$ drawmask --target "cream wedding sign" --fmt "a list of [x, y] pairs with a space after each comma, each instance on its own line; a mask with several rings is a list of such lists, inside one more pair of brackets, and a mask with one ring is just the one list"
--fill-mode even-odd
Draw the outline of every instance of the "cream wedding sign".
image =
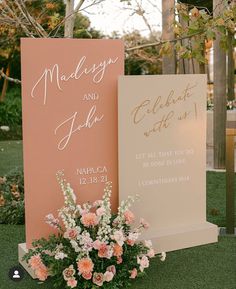
[[206, 221], [206, 84], [206, 75], [164, 75], [160, 76], [120, 76], [119, 81], [119, 94], [118, 98], [119, 106], [119, 193], [121, 200], [129, 195], [139, 194], [139, 200], [134, 204], [136, 214], [145, 218], [150, 224], [150, 228], [144, 238], [152, 238], [157, 252], [169, 251], [213, 242], [217, 241], [218, 230], [216, 226]]

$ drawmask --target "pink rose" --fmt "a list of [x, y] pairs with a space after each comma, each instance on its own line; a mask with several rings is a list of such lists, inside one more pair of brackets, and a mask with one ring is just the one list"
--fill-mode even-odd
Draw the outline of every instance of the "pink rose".
[[134, 222], [135, 218], [134, 214], [129, 210], [127, 210], [124, 214], [124, 216], [126, 224], [130, 224]]
[[105, 210], [103, 207], [101, 207], [97, 209], [96, 212], [97, 216], [101, 217], [103, 214], [104, 216]]
[[108, 271], [107, 270], [104, 274], [104, 281], [109, 282], [113, 279], [114, 275], [112, 272]]
[[123, 261], [122, 257], [118, 257], [117, 260], [117, 264], [121, 264]]
[[97, 240], [93, 242], [93, 247], [95, 250], [99, 250], [101, 245], [102, 245], [101, 241]]
[[129, 278], [134, 279], [136, 278], [137, 274], [137, 270], [135, 267], [131, 272], [131, 273]]
[[67, 286], [73, 288], [75, 288], [77, 285], [77, 280], [74, 278], [70, 278], [67, 282]]
[[133, 246], [135, 243], [135, 241], [133, 240], [127, 239], [126, 243], [131, 246]]
[[106, 269], [106, 271], [112, 272], [114, 276], [116, 273], [116, 269], [114, 265], [110, 265], [112, 266], [108, 266]]
[[98, 273], [96, 271], [93, 275], [93, 283], [97, 285], [98, 286], [102, 286], [103, 284], [104, 279], [104, 275], [102, 273]]
[[96, 214], [94, 213], [88, 213], [84, 214], [81, 218], [81, 221], [84, 226], [87, 227], [92, 227], [97, 225], [98, 223], [98, 219]]
[[75, 268], [74, 270], [73, 265], [70, 265], [68, 268], [64, 269], [63, 274], [64, 280], [68, 281], [70, 279], [74, 276], [75, 272]]
[[141, 259], [138, 257], [137, 258], [137, 262], [140, 266], [140, 271], [143, 272], [145, 268], [148, 268], [149, 266], [149, 258], [148, 260], [147, 256], [143, 255]]
[[88, 273], [83, 273], [82, 276], [84, 279], [89, 280], [92, 278], [92, 273], [90, 272]]
[[98, 256], [101, 258], [106, 258], [110, 259], [112, 255], [112, 252], [110, 247], [104, 243], [103, 242], [100, 246], [98, 253]]
[[67, 230], [64, 234], [64, 238], [71, 239], [69, 240], [74, 240], [76, 239], [78, 235], [78, 231], [77, 230], [72, 228], [73, 229], [67, 229]]
[[154, 249], [151, 248], [148, 252], [147, 255], [150, 259], [151, 258], [155, 257], [155, 253]]
[[150, 226], [148, 222], [146, 222], [142, 217], [140, 220], [140, 224], [144, 229], [148, 229]]

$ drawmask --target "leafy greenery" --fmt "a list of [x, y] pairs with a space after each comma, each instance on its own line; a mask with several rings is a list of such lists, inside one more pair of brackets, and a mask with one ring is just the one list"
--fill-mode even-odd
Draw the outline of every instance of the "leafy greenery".
[[9, 224], [24, 224], [25, 221], [24, 216], [25, 211], [24, 208], [24, 181], [23, 174], [22, 170], [16, 169], [8, 173], [5, 177], [0, 179], [0, 223]]
[[[148, 47], [141, 50], [135, 50], [127, 53], [125, 61], [125, 75], [140, 75], [161, 74], [161, 63], [158, 58], [159, 52], [159, 48], [155, 47]], [[149, 43], [153, 41], [152, 37], [144, 37], [137, 31], [133, 31], [132, 33], [128, 33], [122, 36], [127, 48], [129, 48]], [[115, 38], [117, 37], [114, 33], [113, 37]], [[157, 38], [161, 35], [157, 34], [156, 37]]]
[[13, 90], [13, 92], [9, 94], [6, 98], [4, 102], [0, 102], [0, 125], [5, 125], [9, 126], [16, 125], [21, 125], [22, 123], [22, 118], [21, 101], [21, 97], [18, 96], [20, 95], [16, 95], [18, 92], [18, 90]]
[[21, 94], [21, 87], [20, 87], [16, 85], [14, 87], [10, 88], [7, 92], [4, 102], [0, 102], [0, 126], [9, 126], [9, 131], [5, 131], [0, 129], [0, 140], [21, 140], [22, 138], [22, 115]]
[[[204, 64], [206, 61], [204, 52], [205, 50], [205, 43], [214, 40], [216, 37], [216, 33], [220, 34], [221, 38], [221, 44], [222, 48], [227, 49], [228, 41], [228, 32], [234, 33], [235, 27], [236, 6], [233, 2], [225, 8], [221, 12], [218, 16], [212, 16], [208, 11], [201, 7], [192, 7], [191, 11], [188, 6], [181, 3], [176, 3], [176, 10], [179, 17], [179, 21], [177, 18], [173, 26], [173, 28], [176, 35], [176, 41], [175, 48], [180, 58], [188, 58], [186, 59], [195, 58], [200, 63]], [[182, 39], [189, 38], [192, 40], [186, 44], [183, 44]], [[172, 50], [168, 50], [169, 51], [165, 54], [172, 53]], [[198, 2], [196, 1], [190, 1], [193, 2]]]

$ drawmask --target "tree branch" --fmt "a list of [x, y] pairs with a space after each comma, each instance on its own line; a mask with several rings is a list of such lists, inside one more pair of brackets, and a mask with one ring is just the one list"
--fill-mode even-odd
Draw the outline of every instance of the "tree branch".
[[203, 31], [195, 33], [194, 34], [188, 35], [181, 37], [170, 40], [161, 40], [157, 42], [150, 43], [136, 46], [135, 47], [127, 48], [126, 51], [127, 52], [133, 51], [139, 49], [147, 48], [149, 47], [158, 46], [168, 42], [170, 43], [177, 42], [177, 41], [186, 39], [191, 38], [195, 36], [199, 35], [203, 33]]
[[11, 82], [13, 82], [17, 84], [21, 84], [21, 81], [20, 80], [9, 77], [3, 72], [3, 69], [1, 69], [0, 72], [0, 76], [7, 80]]
[[78, 12], [85, 1], [86, 0], [80, 0], [76, 7], [75, 6], [74, 13], [77, 13]]

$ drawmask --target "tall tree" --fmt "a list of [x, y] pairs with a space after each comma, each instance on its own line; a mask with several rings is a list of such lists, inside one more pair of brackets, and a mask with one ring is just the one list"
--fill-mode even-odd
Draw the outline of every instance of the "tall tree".
[[[174, 32], [172, 26], [174, 22], [175, 18], [175, 9], [174, 11], [175, 4], [175, 0], [162, 0], [162, 40], [164, 41], [169, 40], [173, 40], [175, 37]], [[169, 44], [169, 51], [168, 55], [163, 55], [162, 66], [162, 73], [165, 74], [175, 74], [176, 72], [176, 60], [175, 55], [174, 48], [173, 44]]]
[[[214, 167], [220, 169], [225, 167], [225, 160], [226, 138], [226, 77], [226, 55], [225, 51], [221, 48], [220, 41], [221, 37], [220, 32], [216, 32], [216, 38], [214, 42], [214, 115], [213, 119], [214, 121], [213, 128], [214, 150]], [[213, 0], [213, 4], [214, 16], [217, 17], [225, 7], [224, 1], [220, 0]]]

